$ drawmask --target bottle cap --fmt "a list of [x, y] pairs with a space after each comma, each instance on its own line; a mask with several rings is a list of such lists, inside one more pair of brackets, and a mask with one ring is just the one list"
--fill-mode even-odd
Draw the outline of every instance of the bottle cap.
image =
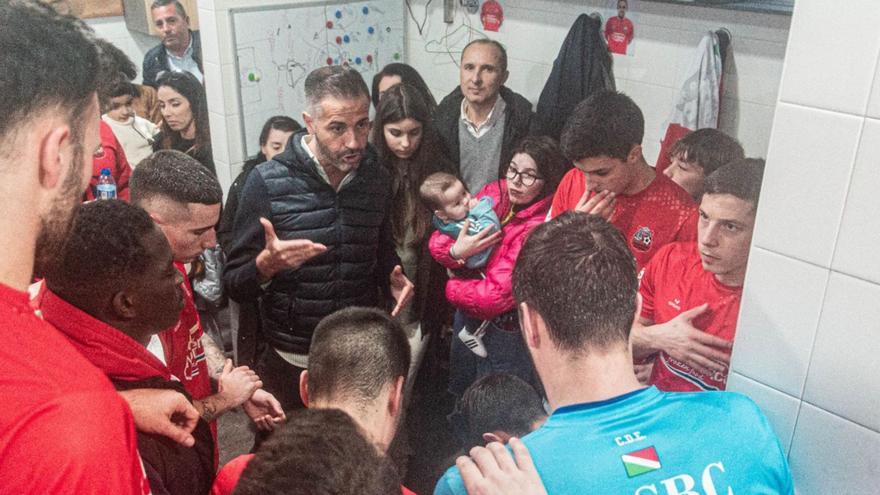
[[107, 176], [111, 175], [111, 173], [110, 168], [106, 168], [106, 167], [101, 169], [101, 175], [105, 175]]

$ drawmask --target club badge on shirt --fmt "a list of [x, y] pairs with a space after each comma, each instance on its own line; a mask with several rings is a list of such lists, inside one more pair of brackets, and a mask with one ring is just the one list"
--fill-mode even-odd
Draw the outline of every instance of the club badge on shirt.
[[654, 235], [651, 229], [646, 226], [641, 226], [634, 234], [632, 238], [632, 244], [634, 248], [644, 252], [648, 251], [651, 247]]

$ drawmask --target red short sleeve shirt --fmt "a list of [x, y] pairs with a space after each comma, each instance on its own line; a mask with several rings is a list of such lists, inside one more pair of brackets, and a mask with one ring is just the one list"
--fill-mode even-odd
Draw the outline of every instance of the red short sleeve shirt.
[[[734, 340], [742, 292], [742, 287], [732, 287], [719, 283], [713, 274], [703, 269], [696, 243], [672, 243], [660, 250], [643, 271], [640, 283], [640, 293], [643, 299], [641, 316], [657, 324], [668, 322], [683, 312], [706, 303], [710, 304], [708, 310], [692, 321], [696, 328], [729, 341]], [[708, 375], [696, 370], [661, 351], [655, 358], [651, 379], [652, 384], [665, 391], [725, 390], [727, 381], [727, 372], [719, 372]]]

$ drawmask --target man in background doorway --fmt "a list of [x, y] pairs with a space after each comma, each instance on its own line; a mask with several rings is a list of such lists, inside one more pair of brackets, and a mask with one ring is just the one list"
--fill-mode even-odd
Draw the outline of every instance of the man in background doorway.
[[167, 71], [188, 72], [194, 75], [199, 81], [203, 83], [203, 70], [200, 39], [199, 34], [190, 30], [189, 19], [183, 6], [178, 0], [156, 0], [151, 6], [152, 21], [159, 32], [161, 43], [148, 51], [144, 58], [142, 75], [143, 79], [143, 84], [157, 88], [157, 81], [162, 74]]

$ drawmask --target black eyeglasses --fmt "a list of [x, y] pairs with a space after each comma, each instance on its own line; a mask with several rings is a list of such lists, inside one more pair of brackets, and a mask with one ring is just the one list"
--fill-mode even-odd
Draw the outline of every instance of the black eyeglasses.
[[531, 172], [527, 171], [521, 172], [517, 170], [512, 166], [509, 166], [506, 173], [506, 178], [514, 182], [518, 178], [523, 185], [528, 187], [533, 185], [537, 180], [543, 180], [543, 178], [536, 175]]

